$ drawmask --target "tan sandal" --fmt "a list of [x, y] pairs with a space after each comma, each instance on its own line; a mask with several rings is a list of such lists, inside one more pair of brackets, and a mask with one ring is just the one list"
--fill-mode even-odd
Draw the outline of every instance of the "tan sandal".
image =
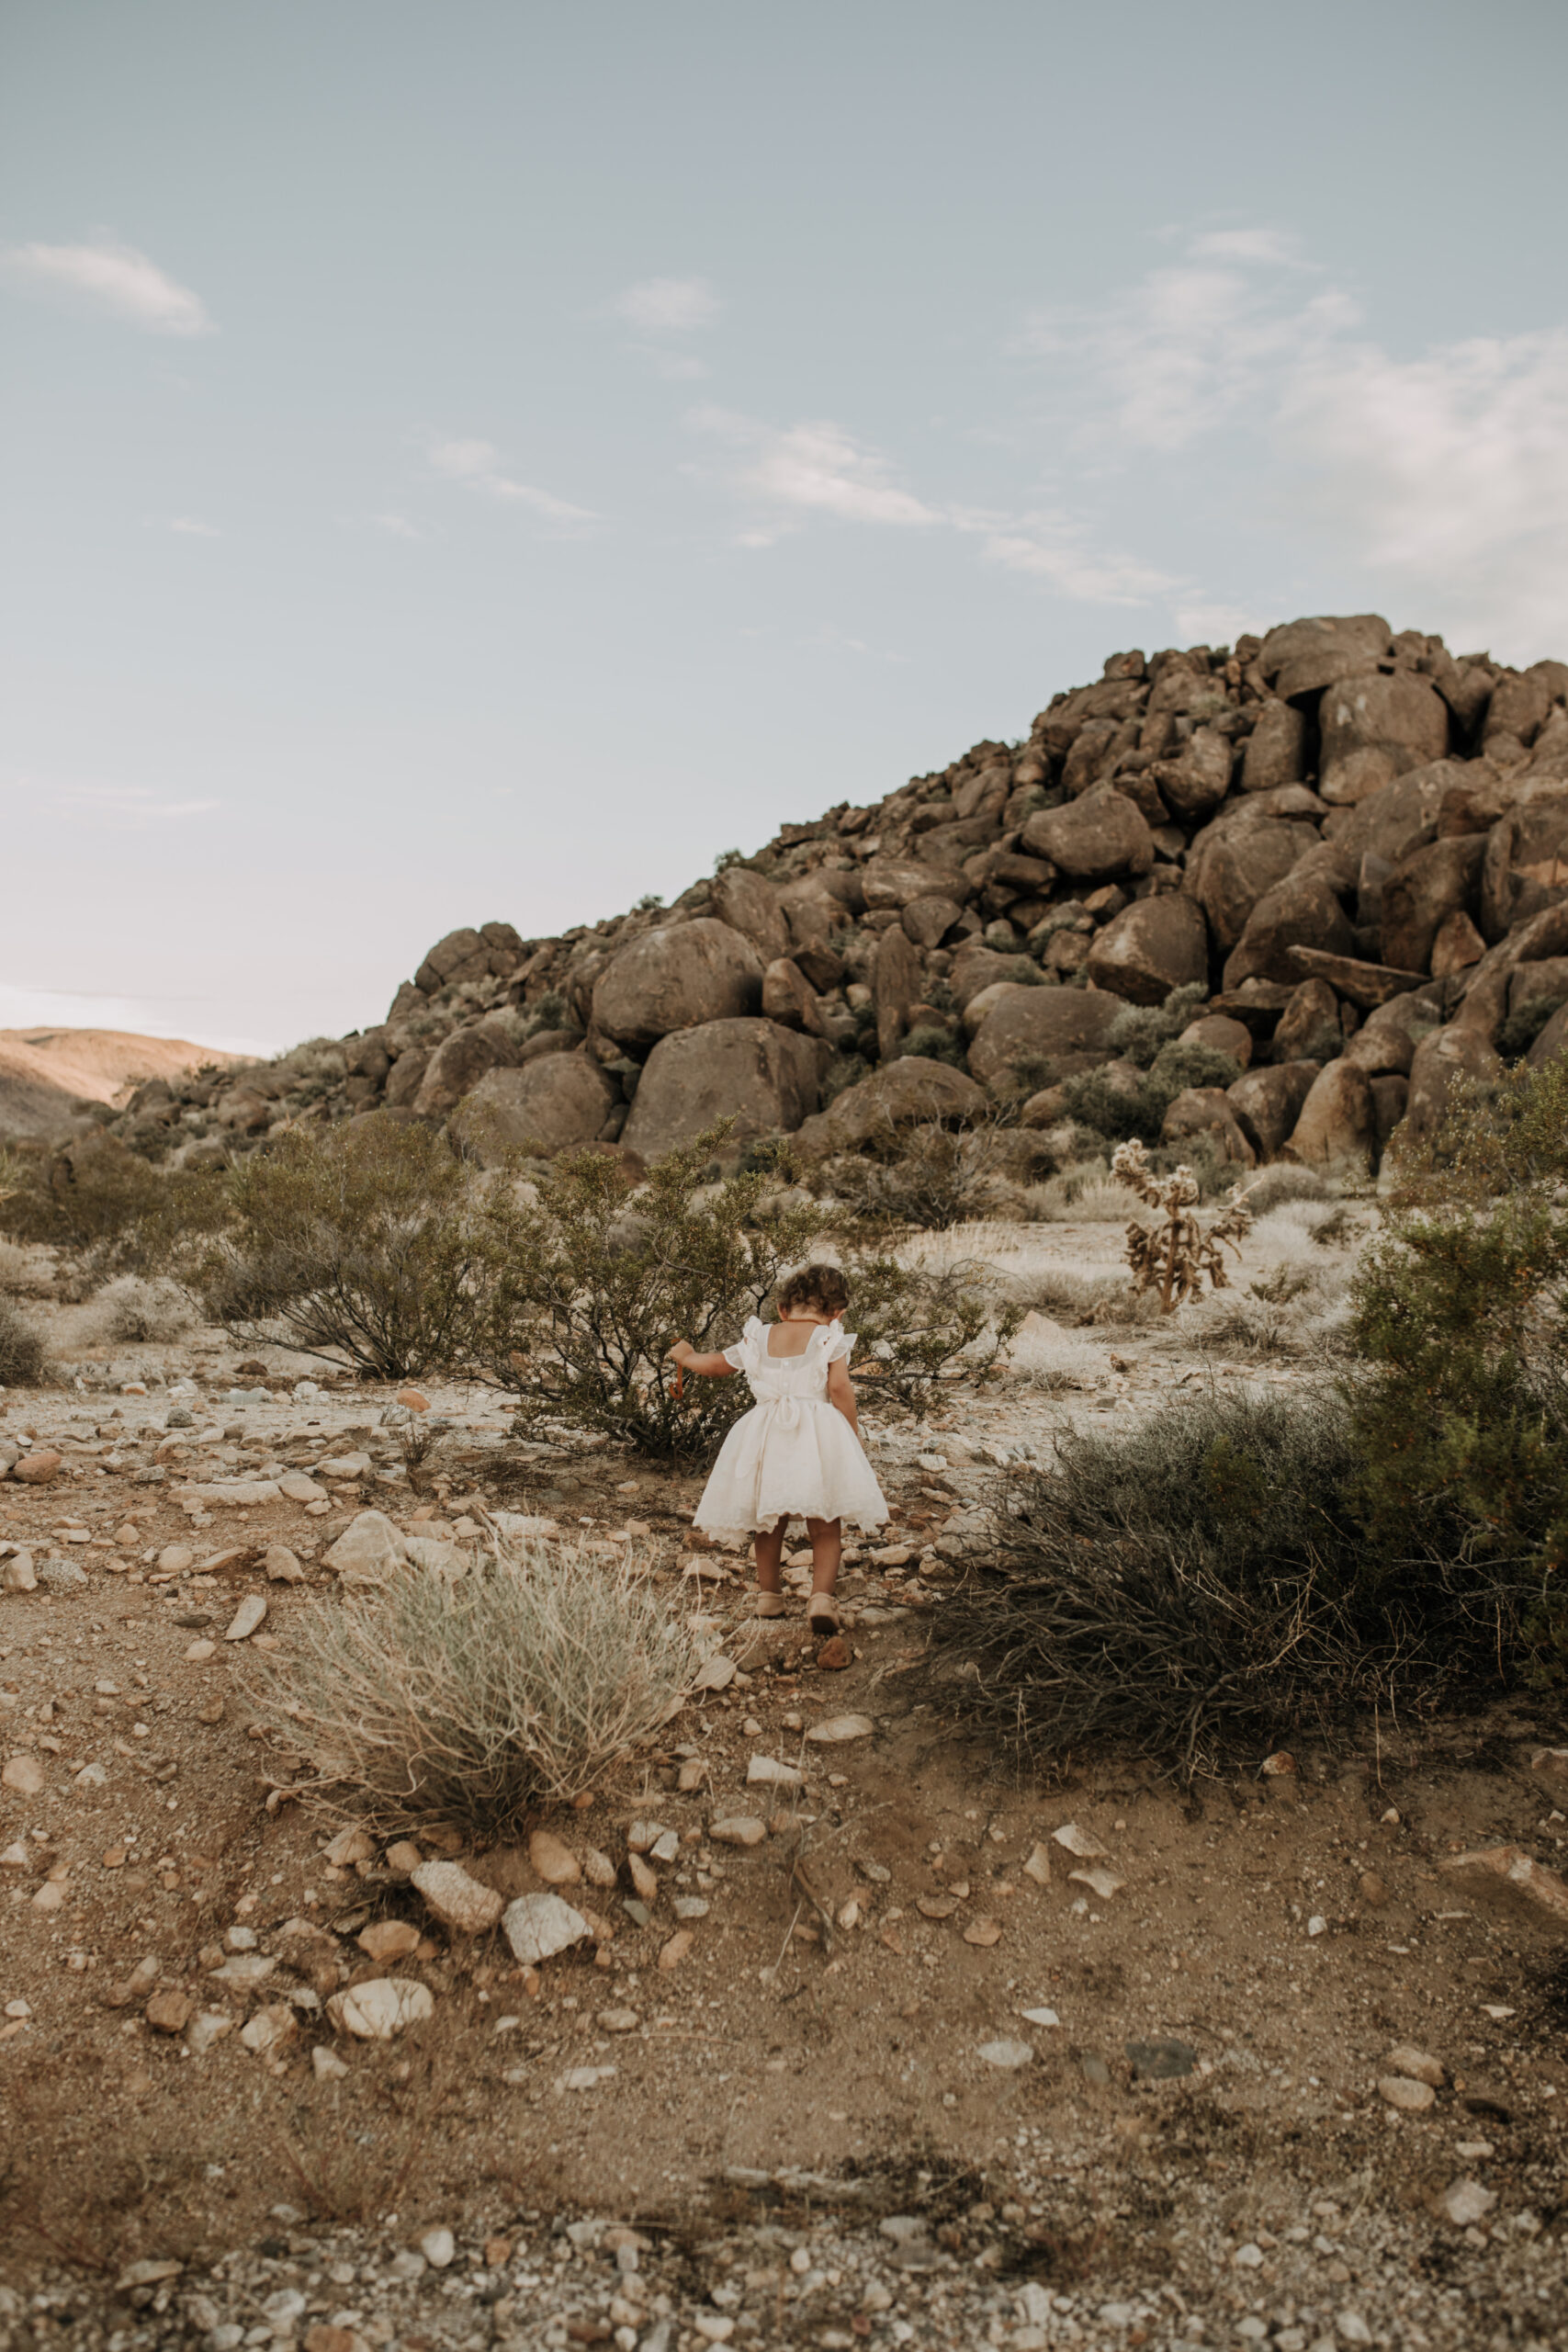
[[787, 1607], [785, 1598], [782, 1592], [761, 1591], [757, 1596], [754, 1615], [761, 1619], [774, 1620], [782, 1618], [786, 1614]]
[[841, 1628], [841, 1618], [835, 1594], [824, 1591], [814, 1591], [811, 1597], [808, 1613], [809, 1629], [814, 1635], [827, 1637], [838, 1634]]

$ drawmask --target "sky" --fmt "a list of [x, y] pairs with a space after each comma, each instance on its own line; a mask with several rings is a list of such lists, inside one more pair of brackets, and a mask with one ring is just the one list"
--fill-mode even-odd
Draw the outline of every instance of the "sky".
[[980, 737], [1021, 737], [1038, 708], [1124, 648], [1219, 641], [1302, 613], [1370, 610], [1513, 662], [1568, 653], [1568, 284], [1562, 262], [1568, 14], [1556, 0], [1279, 6], [1000, 0], [5, 0], [0, 57], [0, 1026], [105, 1024], [266, 1050], [373, 1023], [437, 936], [495, 917], [537, 935], [679, 892], [728, 849], [943, 765]]

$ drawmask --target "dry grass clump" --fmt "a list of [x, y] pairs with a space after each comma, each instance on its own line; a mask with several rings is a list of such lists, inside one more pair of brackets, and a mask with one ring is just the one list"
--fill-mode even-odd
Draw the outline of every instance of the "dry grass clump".
[[613, 1764], [670, 1718], [694, 1680], [698, 1661], [691, 1635], [630, 1562], [607, 1563], [579, 1545], [496, 1545], [468, 1573], [452, 1578], [411, 1567], [385, 1586], [348, 1593], [303, 1617], [293, 1656], [265, 1662], [254, 1699], [312, 1756], [319, 1780], [388, 1831], [442, 1820], [479, 1838], [509, 1840], [544, 1803], [566, 1803], [594, 1787]]
[[194, 1319], [189, 1297], [181, 1285], [168, 1278], [145, 1278], [125, 1274], [107, 1283], [87, 1310], [104, 1339], [123, 1343], [173, 1341], [188, 1330]]
[[46, 1374], [48, 1353], [44, 1339], [33, 1324], [5, 1296], [0, 1295], [0, 1387], [41, 1385]]

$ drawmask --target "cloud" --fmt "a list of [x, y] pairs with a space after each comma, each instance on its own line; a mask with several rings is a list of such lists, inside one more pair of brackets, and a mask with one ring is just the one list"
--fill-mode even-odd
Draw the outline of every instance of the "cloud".
[[371, 521], [389, 535], [412, 541], [421, 541], [424, 535], [405, 517], [394, 513], [382, 513], [371, 516]]
[[728, 474], [732, 486], [754, 507], [764, 509], [767, 519], [742, 529], [739, 544], [759, 547], [772, 545], [783, 530], [797, 526], [803, 517], [814, 514], [840, 520], [900, 527], [931, 526], [942, 520], [941, 514], [891, 480], [888, 460], [831, 421], [807, 422], [779, 430], [709, 405], [694, 412], [688, 421], [696, 430], [730, 444], [736, 454]]
[[55, 245], [35, 243], [0, 250], [0, 273], [25, 291], [59, 296], [107, 313], [152, 333], [185, 338], [205, 336], [217, 331], [198, 296], [169, 276], [141, 251], [101, 237], [81, 244]]
[[1165, 598], [1187, 583], [1134, 556], [1093, 549], [1089, 524], [1060, 516], [1028, 514], [1010, 524], [965, 517], [958, 527], [983, 533], [982, 552], [987, 560], [1006, 569], [1038, 578], [1080, 602], [1111, 605], [1139, 605]]
[[653, 277], [626, 288], [613, 304], [614, 314], [643, 334], [656, 336], [691, 333], [713, 325], [722, 306], [716, 289], [704, 278]]
[[[1176, 261], [1093, 310], [1035, 314], [1024, 340], [1050, 378], [1054, 419], [1080, 459], [1124, 479], [1147, 463], [1158, 468], [1141, 503], [1165, 501], [1173, 484], [1200, 481], [1205, 444], [1215, 445], [1225, 508], [1269, 514], [1272, 532], [1319, 543], [1349, 598], [1387, 600], [1467, 640], [1500, 641], [1520, 661], [1552, 649], [1568, 634], [1568, 327], [1555, 323], [1521, 334], [1437, 342], [1414, 354], [1394, 354], [1370, 334], [1360, 303], [1273, 230], [1227, 230], [1193, 237]], [[1190, 583], [1183, 611], [1213, 612], [1212, 602]]]
[[217, 527], [197, 518], [180, 516], [168, 518], [167, 528], [174, 534], [210, 538], [216, 538], [220, 535]]
[[586, 525], [603, 519], [592, 511], [577, 506], [533, 485], [515, 481], [499, 469], [497, 448], [480, 439], [459, 439], [438, 444], [431, 449], [431, 461], [438, 474], [496, 500], [521, 504], [548, 521], [566, 526]]
[[167, 798], [149, 787], [135, 786], [66, 786], [52, 796], [61, 809], [89, 816], [97, 823], [116, 830], [139, 831], [209, 814], [223, 806], [218, 798]]

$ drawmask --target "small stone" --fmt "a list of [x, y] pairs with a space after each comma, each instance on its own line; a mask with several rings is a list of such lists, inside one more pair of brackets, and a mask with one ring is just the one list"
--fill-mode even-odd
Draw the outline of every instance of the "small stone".
[[547, 1886], [573, 1885], [581, 1883], [583, 1873], [578, 1860], [561, 1839], [547, 1830], [537, 1830], [530, 1837], [528, 1848], [529, 1861], [536, 1873]]
[[591, 1936], [592, 1931], [586, 1920], [559, 1896], [548, 1893], [529, 1894], [517, 1898], [504, 1909], [501, 1923], [515, 1958], [525, 1965], [536, 1965]]
[[254, 1951], [259, 1943], [256, 1931], [241, 1922], [231, 1926], [225, 1932], [224, 1942], [227, 1949], [233, 1952]]
[[733, 2318], [725, 2314], [700, 2312], [694, 2315], [693, 2325], [695, 2332], [711, 2342], [720, 2344], [727, 2343], [734, 2333], [736, 2324]]
[[602, 1891], [609, 1891], [615, 1887], [617, 1878], [616, 1867], [610, 1857], [598, 1849], [589, 1849], [583, 1857], [582, 1874], [590, 1885]]
[[640, 2023], [639, 2013], [628, 2008], [615, 2008], [599, 2012], [598, 2021], [602, 2030], [607, 2032], [620, 2034], [637, 2030]]
[[[30, 1857], [26, 1844], [19, 1839], [0, 1852], [0, 1867], [24, 1870], [30, 1867]], [[105, 1866], [111, 1867], [109, 1858], [106, 1854]], [[124, 1859], [123, 1851], [118, 1858], [121, 1862]]]
[[387, 1870], [393, 1878], [406, 1882], [419, 1866], [423, 1858], [418, 1845], [411, 1840], [399, 1840], [389, 1848], [384, 1858]]
[[247, 1595], [240, 1603], [223, 1637], [227, 1642], [237, 1642], [247, 1639], [260, 1628], [267, 1614], [267, 1602], [265, 1595], [259, 1592]]
[[748, 1785], [761, 1785], [790, 1788], [804, 1787], [804, 1775], [798, 1769], [772, 1758], [754, 1754], [749, 1759], [746, 1778]]
[[1068, 1872], [1069, 1883], [1087, 1885], [1099, 1899], [1108, 1901], [1122, 1890], [1125, 1882], [1110, 1871], [1098, 1869]]
[[1401, 2075], [1386, 2075], [1378, 2079], [1377, 2089], [1386, 2103], [1400, 2111], [1417, 2113], [1430, 2109], [1436, 2103], [1435, 2091], [1427, 2084]]
[[963, 1930], [964, 1942], [979, 1948], [991, 1948], [1000, 1940], [1003, 1931], [1000, 1924], [994, 1919], [983, 1917], [976, 1919]]
[[1471, 2227], [1479, 2222], [1497, 2202], [1496, 2195], [1471, 2178], [1461, 2178], [1453, 2182], [1446, 2190], [1433, 2199], [1432, 2210], [1440, 2218], [1458, 2227]]
[[1107, 1857], [1108, 1850], [1099, 1840], [1074, 1823], [1067, 1823], [1052, 1833], [1053, 1841], [1078, 1859], [1091, 1860]]
[[216, 1641], [204, 1636], [193, 1640], [186, 1647], [183, 1655], [186, 1662], [204, 1663], [215, 1655], [217, 1648]]
[[252, 1990], [275, 1972], [277, 1962], [274, 1956], [253, 1952], [237, 1954], [212, 1972], [215, 1980], [241, 1992]]
[[351, 1824], [343, 1828], [321, 1851], [321, 1860], [340, 1870], [349, 1870], [361, 1861], [369, 1862], [375, 1858], [375, 1846], [368, 1833], [358, 1826]]
[[449, 2267], [456, 2258], [456, 2242], [452, 2232], [446, 2228], [435, 2228], [424, 2233], [419, 2241], [420, 2249], [428, 2264], [434, 2268], [444, 2269]]
[[31, 1900], [33, 1909], [42, 1913], [51, 1913], [63, 1909], [69, 1898], [67, 1887], [64, 1883], [51, 1880], [39, 1888]]
[[421, 1939], [420, 1930], [408, 1922], [399, 1920], [384, 1920], [372, 1923], [360, 1932], [356, 1939], [359, 1947], [370, 1960], [380, 1964], [401, 1959], [417, 1949]]
[[1296, 1760], [1289, 1751], [1275, 1751], [1265, 1758], [1258, 1769], [1261, 1776], [1272, 1778], [1289, 1778], [1299, 1777]]
[[1427, 2085], [1435, 2089], [1441, 2087], [1445, 2079], [1445, 2069], [1437, 2059], [1413, 2045], [1401, 2043], [1389, 2052], [1386, 2064], [1395, 2074]]
[[649, 1849], [649, 1855], [651, 1860], [666, 1865], [672, 1864], [679, 1859], [681, 1845], [679, 1834], [672, 1828], [664, 1832]]
[[808, 1743], [827, 1745], [846, 1744], [874, 1736], [875, 1728], [873, 1720], [863, 1714], [847, 1714], [828, 1719], [816, 1724], [806, 1732], [805, 1736]]
[[1060, 2026], [1059, 2015], [1052, 2007], [1040, 2007], [1022, 2009], [1020, 2014], [1025, 2020], [1040, 2028], [1055, 2028]]
[[183, 2033], [193, 2013], [194, 2005], [187, 1996], [176, 1988], [167, 1988], [152, 1996], [143, 2013], [147, 2022], [155, 2031], [171, 2035]]
[[1387, 1904], [1389, 1897], [1386, 1883], [1377, 1872], [1367, 1871], [1361, 1874], [1358, 1883], [1358, 1891], [1361, 1900], [1371, 1908], [1382, 1908]]
[[1262, 2249], [1255, 2243], [1247, 2241], [1236, 2248], [1232, 2256], [1232, 2266], [1242, 2268], [1260, 2269], [1264, 2260]]
[[292, 2008], [286, 2003], [276, 2003], [259, 2009], [241, 2030], [240, 2040], [245, 2048], [259, 2056], [268, 2056], [293, 2039], [298, 2030], [297, 2021]]
[[433, 2016], [434, 2002], [427, 1987], [415, 1980], [398, 1978], [374, 1979], [334, 1995], [327, 2003], [327, 2015], [336, 2030], [360, 2039], [378, 2041], [389, 2040], [405, 2028]]
[[700, 1670], [692, 1687], [695, 1692], [721, 1691], [728, 1688], [734, 1679], [737, 1669], [735, 1660], [720, 1653], [709, 1659]]
[[978, 2046], [976, 2054], [987, 2064], [1003, 2070], [1018, 2070], [1032, 2063], [1034, 2053], [1031, 2045], [1019, 2040], [1001, 2038]]
[[129, 2007], [145, 1998], [157, 1984], [160, 1973], [160, 1962], [155, 1957], [149, 1955], [141, 1961], [123, 1982], [111, 1985], [104, 1996], [106, 2006], [116, 2008]]
[[734, 1816], [712, 1823], [707, 1833], [713, 1842], [732, 1847], [753, 1848], [763, 1842], [767, 1834], [765, 1822], [751, 1816]]
[[24, 1548], [12, 1555], [0, 1568], [0, 1589], [19, 1592], [36, 1591], [38, 1581], [31, 1553]]
[[1052, 1883], [1052, 1866], [1048, 1847], [1037, 1842], [1021, 1866], [1022, 1872], [1037, 1884], [1046, 1886]]
[[815, 1654], [815, 1662], [818, 1668], [828, 1672], [847, 1669], [852, 1662], [852, 1655], [850, 1645], [842, 1634], [834, 1634], [819, 1645]]
[[268, 1580], [296, 1583], [305, 1580], [305, 1570], [296, 1554], [285, 1544], [275, 1544], [268, 1546], [264, 1554], [262, 1565]]
[[22, 1797], [33, 1797], [41, 1793], [45, 1785], [45, 1773], [42, 1766], [35, 1757], [23, 1754], [11, 1757], [0, 1770], [0, 1786]]
[[710, 1905], [705, 1897], [677, 1894], [672, 1899], [671, 1907], [677, 1919], [684, 1920], [695, 1920], [708, 1916]]
[[411, 1874], [410, 1882], [443, 1926], [458, 1934], [474, 1935], [489, 1931], [501, 1919], [505, 1905], [502, 1895], [474, 1879], [458, 1863], [434, 1860], [422, 1862]]
[[657, 1874], [636, 1851], [627, 1854], [626, 1868], [636, 1894], [644, 1905], [651, 1905], [657, 1901], [660, 1883]]
[[427, 1412], [431, 1409], [429, 1399], [416, 1388], [408, 1385], [396, 1391], [395, 1402], [408, 1411], [418, 1414]]
[[1337, 2316], [1337, 2326], [1340, 2336], [1346, 2344], [1353, 2346], [1368, 2346], [1373, 2342], [1371, 2331], [1363, 2318], [1353, 2311], [1345, 2309]]
[[197, 2012], [187, 2026], [186, 2037], [186, 2043], [194, 2055], [202, 2055], [233, 2030], [233, 2019], [225, 2012], [219, 2010], [203, 2010]]
[[615, 2078], [617, 2069], [612, 2065], [570, 2068], [558, 2079], [558, 2088], [566, 2092], [582, 2092], [596, 2088], [602, 2082]]
[[316, 2080], [333, 2080], [344, 2078], [349, 2071], [346, 2064], [339, 2055], [325, 2045], [316, 2045], [311, 2051], [311, 2064]]
[[1308, 1919], [1306, 1931], [1309, 1939], [1314, 1939], [1327, 1933], [1328, 1922], [1325, 1915], [1314, 1914]]
[[661, 1949], [658, 1960], [658, 1967], [662, 1972], [669, 1973], [678, 1967], [692, 1949], [695, 1938], [691, 1930], [682, 1928], [671, 1937]]
[[35, 1449], [17, 1462], [11, 1473], [12, 1476], [22, 1483], [42, 1485], [52, 1482], [62, 1466], [62, 1457], [59, 1453], [49, 1449]]

